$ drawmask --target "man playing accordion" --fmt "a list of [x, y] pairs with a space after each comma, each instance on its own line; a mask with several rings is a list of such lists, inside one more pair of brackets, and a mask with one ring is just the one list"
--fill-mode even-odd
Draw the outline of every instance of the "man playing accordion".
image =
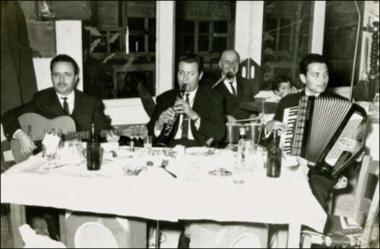
[[[317, 98], [322, 96], [342, 99], [342, 97], [326, 90], [327, 84], [328, 86], [329, 74], [327, 64], [324, 58], [318, 54], [307, 54], [302, 60], [300, 64], [300, 74], [299, 76], [302, 83], [305, 84], [305, 89], [298, 93], [289, 95], [281, 100], [273, 120], [268, 122], [265, 129], [270, 133], [273, 129], [277, 129], [283, 132], [288, 128], [286, 124], [281, 121], [283, 121], [285, 110], [299, 105], [300, 99], [304, 96], [313, 96]], [[318, 201], [325, 210], [326, 208], [329, 195], [337, 181], [337, 177], [331, 177], [316, 170], [318, 165], [310, 168], [309, 175], [309, 182], [313, 193]], [[363, 121], [356, 133], [349, 136], [340, 138], [337, 144], [341, 150], [354, 154], [356, 154], [362, 147], [365, 132], [365, 124]]]

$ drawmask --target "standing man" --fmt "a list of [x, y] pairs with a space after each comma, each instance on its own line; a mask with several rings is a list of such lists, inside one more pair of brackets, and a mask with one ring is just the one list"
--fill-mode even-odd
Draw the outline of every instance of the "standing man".
[[249, 111], [240, 108], [240, 105], [244, 102], [248, 102], [253, 100], [253, 96], [259, 92], [259, 85], [252, 85], [250, 81], [241, 77], [238, 75], [240, 62], [240, 57], [236, 50], [224, 50], [219, 61], [219, 66], [221, 70], [221, 76], [219, 80], [212, 86], [213, 90], [217, 92], [223, 96], [223, 102], [226, 112], [227, 122], [236, 122], [237, 119], [244, 119], [248, 118], [252, 113]]
[[203, 146], [208, 142], [213, 140], [216, 142], [221, 141], [225, 134], [224, 115], [222, 100], [220, 96], [213, 94], [207, 86], [199, 83], [203, 75], [203, 62], [200, 56], [193, 54], [188, 54], [179, 58], [177, 76], [179, 89], [184, 89], [184, 93], [182, 97], [178, 89], [173, 89], [163, 93], [157, 97], [157, 104], [150, 121], [147, 125], [149, 133], [153, 135], [157, 138], [165, 124], [174, 123], [168, 144], [167, 145], [171, 147], [180, 144], [186, 146]]
[[[5, 134], [9, 141], [12, 138], [19, 140], [21, 148], [21, 153], [25, 155], [31, 154], [36, 147], [32, 139], [22, 130], [18, 121], [18, 117], [23, 114], [28, 112], [37, 113], [49, 119], [65, 115], [69, 116], [74, 120], [77, 131], [83, 131], [90, 130], [92, 122], [97, 130], [108, 129], [112, 128], [103, 111], [104, 107], [102, 101], [97, 98], [84, 93], [76, 89], [79, 78], [79, 68], [74, 59], [69, 56], [64, 54], [60, 54], [53, 58], [50, 64], [51, 76], [53, 87], [36, 92], [31, 102], [6, 112], [2, 117], [2, 121]], [[116, 136], [111, 136], [106, 139], [114, 140], [117, 139]]]

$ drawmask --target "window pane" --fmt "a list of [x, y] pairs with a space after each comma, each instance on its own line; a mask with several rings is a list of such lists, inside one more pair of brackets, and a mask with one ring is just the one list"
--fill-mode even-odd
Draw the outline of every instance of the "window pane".
[[143, 31], [145, 30], [144, 23], [144, 18], [128, 18], [128, 27], [130, 31]]
[[234, 47], [234, 29], [230, 30], [228, 29], [235, 26], [235, 14], [236, 1], [176, 1], [175, 9], [176, 23], [176, 39], [176, 57], [188, 52], [193, 52], [201, 55], [204, 60], [204, 68], [205, 72], [202, 80], [214, 83], [220, 78], [220, 71], [218, 64], [220, 52], [225, 49]]
[[[94, 16], [96, 22], [83, 24], [83, 33], [84, 75], [84, 91], [103, 99], [126, 98], [134, 98], [138, 97], [137, 86], [137, 82], [142, 82], [148, 90], [152, 96], [154, 96], [156, 87], [155, 74], [155, 54], [156, 32], [156, 1], [94, 1], [93, 4], [97, 10], [102, 11]], [[107, 22], [108, 18], [110, 18], [110, 22]]]
[[194, 36], [192, 35], [185, 35], [184, 38], [184, 52], [194, 52]]
[[130, 35], [129, 40], [129, 51], [132, 52], [144, 52], [145, 50], [145, 40], [144, 35]]
[[215, 21], [214, 24], [214, 33], [227, 33], [228, 29], [227, 22], [225, 21]]
[[208, 33], [209, 31], [209, 22], [199, 22], [199, 32], [202, 33]]
[[186, 21], [184, 22], [183, 23], [184, 27], [183, 28], [184, 32], [187, 33], [194, 33], [195, 28], [194, 30], [195, 25], [194, 27], [194, 22], [192, 21]]
[[221, 52], [227, 48], [227, 38], [222, 37], [218, 37], [213, 39], [213, 52]]
[[198, 46], [198, 51], [202, 51], [202, 52], [210, 50], [209, 49], [209, 36], [207, 35], [199, 35]]
[[154, 18], [149, 18], [149, 28], [148, 26], [149, 30], [149, 33], [155, 33], [156, 31], [156, 19]]
[[262, 45], [262, 66], [264, 73], [262, 87], [270, 90], [273, 79], [279, 74], [284, 74], [292, 79], [296, 86], [302, 87], [302, 83], [299, 82], [298, 71], [299, 62], [308, 51], [310, 29], [312, 22], [312, 1], [264, 1], [264, 8], [263, 32]]
[[[354, 57], [356, 34], [357, 30], [356, 29], [358, 18], [356, 11], [355, 3], [350, 1], [329, 1], [326, 7], [325, 32], [324, 37], [323, 54], [327, 61], [329, 66], [330, 77], [329, 82], [329, 87], [348, 86], [350, 85], [352, 72], [352, 66]], [[360, 1], [357, 1], [360, 9], [364, 4]], [[357, 78], [353, 81], [356, 82]]]

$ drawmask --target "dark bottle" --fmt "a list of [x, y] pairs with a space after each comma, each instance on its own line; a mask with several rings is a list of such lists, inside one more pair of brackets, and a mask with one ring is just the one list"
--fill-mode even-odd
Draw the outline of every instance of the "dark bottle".
[[101, 161], [101, 146], [99, 140], [98, 142], [98, 137], [95, 130], [94, 123], [91, 124], [90, 136], [86, 146], [87, 164], [87, 169], [90, 170], [98, 170], [100, 169]]
[[267, 156], [267, 176], [270, 177], [278, 177], [280, 176], [281, 168], [281, 164], [282, 152], [279, 146], [279, 137], [278, 132], [277, 130], [273, 130], [272, 135], [272, 142], [268, 145]]

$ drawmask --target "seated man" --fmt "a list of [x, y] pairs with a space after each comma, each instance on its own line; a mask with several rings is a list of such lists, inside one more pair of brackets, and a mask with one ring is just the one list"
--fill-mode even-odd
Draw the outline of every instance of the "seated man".
[[245, 102], [253, 101], [253, 96], [259, 92], [259, 85], [251, 85], [250, 81], [243, 78], [238, 75], [239, 70], [240, 58], [239, 54], [234, 50], [225, 50], [222, 54], [218, 64], [221, 71], [221, 76], [219, 80], [212, 86], [213, 90], [223, 96], [223, 103], [226, 112], [227, 122], [236, 122], [237, 119], [245, 119], [249, 118], [252, 112], [240, 108], [240, 105]]
[[[49, 119], [64, 115], [68, 115], [74, 120], [77, 131], [89, 131], [91, 127], [91, 123], [94, 123], [95, 129], [100, 130], [113, 129], [103, 111], [104, 106], [101, 100], [96, 97], [91, 96], [76, 89], [79, 78], [79, 68], [74, 59], [67, 55], [62, 54], [53, 58], [50, 64], [51, 76], [53, 87], [36, 92], [31, 102], [3, 113], [2, 120], [5, 136], [9, 139], [14, 138], [19, 140], [21, 147], [21, 152], [26, 155], [32, 153], [36, 146], [33, 140], [21, 129], [18, 121], [18, 117], [23, 114], [28, 112], [37, 113]], [[117, 136], [109, 136], [108, 139], [117, 140]]]
[[166, 145], [172, 147], [178, 144], [186, 146], [204, 146], [212, 140], [216, 142], [221, 141], [225, 134], [224, 117], [224, 112], [220, 96], [213, 94], [207, 86], [200, 84], [203, 74], [203, 66], [201, 57], [192, 54], [179, 57], [177, 77], [179, 88], [183, 90], [183, 94], [177, 89], [173, 89], [163, 93], [157, 97], [157, 104], [151, 118], [147, 126], [149, 132], [154, 138], [157, 144], [161, 138], [160, 133], [165, 125], [172, 125], [172, 129], [167, 138]]
[[[274, 119], [266, 124], [266, 128], [270, 133], [273, 129], [277, 129], [283, 132], [287, 129], [286, 124], [282, 123], [284, 113], [285, 109], [296, 106], [298, 106], [298, 103], [302, 96], [333, 96], [337, 98], [343, 98], [326, 90], [329, 78], [329, 74], [326, 61], [320, 54], [307, 54], [302, 60], [300, 64], [300, 75], [299, 75], [301, 82], [306, 85], [304, 90], [295, 94], [291, 94], [281, 99], [280, 103], [275, 115]], [[319, 172], [315, 167], [311, 167], [309, 173], [309, 182], [312, 192], [322, 207], [326, 210], [329, 196], [335, 185], [338, 180], [329, 177]], [[353, 134], [353, 137], [345, 137], [340, 142], [340, 146], [343, 150], [354, 154], [359, 151], [363, 143], [361, 135], [365, 133], [362, 132], [366, 125], [363, 125], [358, 135]], [[286, 242], [286, 239], [281, 238], [282, 242], [278, 242], [282, 245], [278, 247], [283, 247]]]
[[[75, 89], [79, 78], [79, 68], [74, 59], [67, 55], [62, 54], [53, 58], [50, 64], [51, 76], [53, 87], [36, 92], [31, 102], [6, 112], [1, 118], [5, 135], [8, 140], [17, 139], [20, 143], [21, 153], [24, 155], [30, 155], [36, 148], [35, 143], [27, 133], [20, 128], [18, 117], [23, 114], [28, 112], [37, 113], [49, 119], [64, 115], [68, 115], [74, 120], [77, 130], [81, 131], [90, 130], [92, 122], [97, 130], [110, 129], [112, 128], [103, 111], [103, 105], [101, 100], [97, 98], [84, 93]], [[34, 208], [33, 213], [43, 213], [44, 217], [48, 217], [47, 221], [50, 236], [55, 239], [59, 238], [58, 217], [55, 212], [51, 210], [46, 213], [47, 209]], [[117, 141], [118, 137], [111, 134], [106, 139]]]
[[[297, 106], [299, 101], [302, 96], [333, 96], [337, 98], [342, 98], [342, 97], [328, 91], [325, 91], [327, 87], [329, 76], [327, 65], [323, 57], [317, 54], [307, 54], [300, 63], [300, 81], [305, 84], [305, 89], [298, 93], [289, 95], [281, 100], [273, 120], [267, 123], [266, 128], [270, 133], [274, 129], [278, 129], [282, 131], [286, 131], [286, 124], [282, 123], [284, 111], [287, 108]], [[309, 180], [313, 193], [322, 206], [322, 207], [326, 208], [328, 196], [336, 182], [332, 179], [323, 176], [318, 173], [312, 168], [310, 172]], [[354, 154], [361, 148], [361, 142], [356, 139], [345, 137], [340, 144], [343, 150], [350, 152]]]

